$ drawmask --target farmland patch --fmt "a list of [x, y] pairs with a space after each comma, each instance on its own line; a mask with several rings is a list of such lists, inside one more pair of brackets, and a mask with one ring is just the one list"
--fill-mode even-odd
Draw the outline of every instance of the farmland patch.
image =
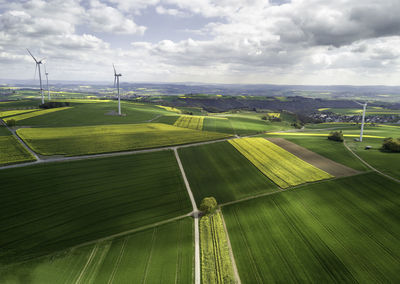
[[178, 150], [181, 159], [195, 199], [199, 206], [203, 197], [214, 196], [219, 203], [223, 203], [236, 200], [253, 195], [264, 193], [273, 192], [279, 190], [277, 186], [263, 175], [251, 162], [242, 155], [231, 145], [225, 141], [201, 146], [182, 148]]
[[358, 171], [335, 162], [296, 144], [282, 138], [268, 138], [268, 140], [296, 156], [306, 162], [328, 173], [333, 176], [337, 177], [341, 177], [353, 175], [359, 173]]
[[147, 123], [145, 124], [131, 124], [92, 126], [52, 128], [25, 128], [17, 130], [17, 133], [34, 151], [43, 155], [79, 155], [121, 151], [176, 145], [218, 139], [229, 136], [226, 134], [200, 131], [163, 124], [157, 123]]
[[203, 129], [203, 125], [204, 117], [202, 116], [195, 116], [187, 115], [183, 115], [179, 117], [174, 124], [174, 126], [180, 127], [193, 129], [196, 130], [201, 130]]
[[192, 209], [173, 151], [160, 151], [152, 153], [60, 163], [49, 163], [26, 167], [0, 170], [0, 178], [2, 185], [0, 191], [0, 259], [1, 264], [27, 259], [46, 254], [85, 242], [133, 229], [188, 213]]
[[264, 174], [274, 182], [281, 187], [284, 188], [308, 182], [316, 181], [333, 177], [333, 176], [323, 171], [304, 161], [287, 151], [263, 138], [243, 138], [239, 139], [228, 140], [236, 149], [250, 161]]
[[219, 212], [201, 217], [199, 224], [200, 234], [201, 260], [201, 273], [202, 283], [234, 283], [234, 276], [232, 264], [229, 253], [229, 250], [227, 238], [222, 222], [221, 213]]
[[370, 173], [309, 185], [293, 190], [223, 207], [223, 211], [240, 276], [243, 283], [304, 282], [330, 283], [334, 282], [385, 283], [396, 283], [400, 281], [398, 270], [400, 263], [400, 252], [397, 241], [400, 237], [400, 228], [397, 217], [400, 213], [400, 197], [398, 184], [377, 174]]
[[22, 264], [0, 269], [0, 282], [5, 283], [115, 283], [141, 283], [145, 280], [149, 283], [154, 283], [161, 279], [166, 283], [191, 283], [193, 279], [193, 238], [192, 233], [193, 221], [189, 217], [181, 220], [169, 223], [155, 228], [129, 235], [125, 237], [99, 242], [95, 244], [67, 250]]

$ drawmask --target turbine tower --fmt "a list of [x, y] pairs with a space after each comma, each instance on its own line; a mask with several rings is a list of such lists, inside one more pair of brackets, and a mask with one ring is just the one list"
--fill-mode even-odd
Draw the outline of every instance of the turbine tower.
[[49, 74], [46, 69], [46, 64], [44, 64], [45, 72], [45, 73], [47, 84], [48, 99], [50, 102], [50, 94], [49, 89], [48, 78], [48, 74]]
[[38, 61], [32, 54], [29, 50], [28, 48], [27, 50], [30, 55], [31, 55], [34, 60], [36, 64], [35, 71], [36, 72], [37, 67], [39, 71], [40, 90], [40, 91], [42, 99], [42, 104], [44, 104], [44, 96], [43, 92], [42, 85], [41, 73], [40, 64], [42, 64], [43, 59], [42, 59]]
[[119, 81], [119, 77], [123, 75], [121, 74], [117, 74], [114, 64], [113, 63], [114, 75], [114, 89], [116, 84], [117, 84], [118, 100], [118, 115], [121, 115], [121, 111], [120, 98]]
[[361, 128], [360, 137], [359, 141], [362, 142], [363, 134], [365, 119], [365, 115], [367, 106], [367, 102], [364, 103], [364, 104], [356, 102], [358, 104], [362, 106], [363, 106], [363, 110], [362, 121]]

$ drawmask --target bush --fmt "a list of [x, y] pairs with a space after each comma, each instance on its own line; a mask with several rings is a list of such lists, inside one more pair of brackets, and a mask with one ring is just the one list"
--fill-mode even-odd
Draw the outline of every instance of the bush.
[[48, 109], [61, 107], [65, 107], [69, 106], [69, 102], [60, 102], [50, 101], [52, 102], [47, 102], [43, 104], [39, 105], [39, 108]]
[[217, 202], [215, 198], [213, 197], [205, 197], [202, 201], [199, 208], [203, 213], [208, 214], [212, 213], [216, 210], [217, 206]]
[[16, 120], [12, 119], [10, 119], [6, 121], [7, 126], [11, 127], [16, 126]]
[[393, 138], [392, 137], [384, 139], [384, 141], [382, 145], [382, 150], [390, 152], [400, 152], [400, 138]]
[[329, 140], [337, 141], [339, 142], [343, 142], [343, 140], [344, 140], [342, 131], [341, 130], [339, 131], [335, 131], [330, 133], [328, 137]]

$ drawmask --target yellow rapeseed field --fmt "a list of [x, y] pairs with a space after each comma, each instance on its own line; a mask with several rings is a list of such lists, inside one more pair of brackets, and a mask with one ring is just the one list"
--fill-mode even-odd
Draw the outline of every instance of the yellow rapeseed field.
[[324, 179], [332, 178], [333, 176], [320, 169], [315, 167], [273, 143], [263, 138], [242, 138], [238, 139], [228, 140], [234, 147], [250, 161], [264, 174], [279, 186], [285, 188], [308, 182], [316, 181]]
[[157, 105], [156, 106], [164, 109], [168, 111], [178, 113], [182, 113], [182, 111], [176, 108], [167, 106]]
[[178, 119], [174, 124], [174, 126], [180, 127], [193, 129], [196, 130], [202, 130], [203, 128], [203, 124], [204, 118], [205, 117], [201, 116], [183, 115], [178, 118]]

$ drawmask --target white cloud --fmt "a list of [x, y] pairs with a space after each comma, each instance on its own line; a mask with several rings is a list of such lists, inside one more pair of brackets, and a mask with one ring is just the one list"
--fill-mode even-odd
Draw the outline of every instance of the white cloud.
[[[9, 65], [14, 63], [15, 74], [0, 72], [0, 76], [19, 76], [17, 65], [24, 68], [29, 59], [25, 53], [25, 47], [30, 47], [49, 58], [49, 63], [59, 67], [59, 74], [69, 73], [72, 78], [104, 79], [109, 77], [109, 67], [112, 61], [119, 64], [125, 80], [230, 82], [271, 83], [361, 83], [395, 83], [400, 74], [400, 55], [397, 48], [400, 42], [400, 2], [396, 0], [366, 0], [362, 1], [350, 0], [327, 1], [323, 0], [304, 0], [282, 1], [282, 6], [263, 0], [139, 0], [132, 1], [118, 0], [51, 0], [47, 1], [35, 0], [10, 2], [0, 0], [0, 63]], [[167, 27], [157, 25], [159, 15], [169, 15], [172, 23], [180, 20], [188, 22], [193, 19], [194, 25], [175, 27], [169, 31]], [[143, 41], [153, 33], [157, 33], [159, 27], [163, 41]], [[187, 38], [176, 38], [177, 29], [187, 32]], [[154, 23], [149, 29], [141, 23], [145, 17], [146, 23]], [[204, 25], [200, 28], [194, 24], [200, 19]]]

